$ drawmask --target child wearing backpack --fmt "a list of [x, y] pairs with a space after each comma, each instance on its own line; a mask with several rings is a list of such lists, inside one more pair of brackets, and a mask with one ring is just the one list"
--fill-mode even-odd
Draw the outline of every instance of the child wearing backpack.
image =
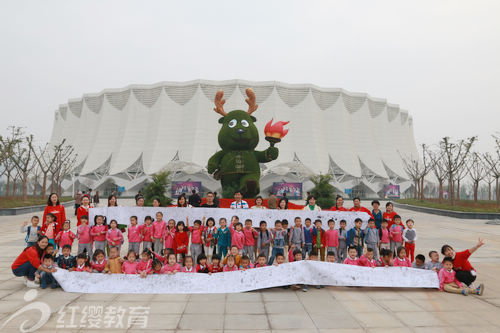
[[42, 227], [38, 226], [39, 221], [39, 217], [37, 216], [32, 216], [31, 220], [31, 224], [29, 227], [27, 221], [25, 221], [21, 227], [21, 231], [22, 233], [26, 233], [25, 241], [26, 243], [26, 247], [29, 247], [35, 245], [41, 232], [41, 228]]
[[262, 254], [262, 253], [266, 256], [266, 260], [270, 259], [269, 258], [269, 251], [272, 238], [271, 234], [267, 228], [267, 222], [265, 221], [261, 221], [259, 227], [260, 225], [260, 229], [258, 233], [257, 242], [257, 246], [258, 254]]
[[287, 231], [283, 230], [281, 221], [277, 220], [275, 223], [275, 227], [272, 231], [272, 252], [271, 257], [268, 262], [268, 265], [272, 265], [275, 258], [277, 254], [281, 254], [280, 253], [284, 255], [284, 249], [286, 232]]
[[[106, 234], [106, 238], [108, 246], [114, 246], [118, 248], [118, 252], [120, 252], [121, 246], [122, 245], [124, 240], [122, 232], [118, 229], [118, 224], [116, 220], [111, 220], [109, 225], [110, 227]], [[108, 253], [109, 255], [109, 250]]]
[[402, 245], [403, 239], [402, 235], [404, 230], [404, 228], [402, 224], [401, 223], [401, 218], [399, 215], [395, 215], [394, 218], [394, 224], [389, 227], [391, 243], [391, 251], [393, 252]]

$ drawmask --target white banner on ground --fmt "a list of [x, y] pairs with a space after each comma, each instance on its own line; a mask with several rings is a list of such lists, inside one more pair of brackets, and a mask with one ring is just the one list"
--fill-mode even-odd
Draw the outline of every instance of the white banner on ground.
[[339, 229], [339, 224], [340, 220], [346, 220], [346, 229], [354, 228], [354, 220], [359, 217], [363, 220], [363, 227], [364, 229], [370, 216], [366, 213], [362, 212], [322, 211], [288, 210], [254, 209], [207, 208], [203, 208], [153, 207], [99, 207], [89, 209], [89, 224], [94, 225], [94, 216], [101, 215], [106, 216], [108, 223], [114, 219], [120, 224], [126, 225], [130, 224], [130, 216], [138, 216], [139, 224], [143, 224], [145, 216], [151, 216], [155, 221], [155, 214], [162, 211], [164, 220], [174, 219], [176, 223], [179, 221], [186, 221], [186, 217], [189, 217], [189, 222], [192, 227], [194, 220], [213, 217], [218, 225], [219, 219], [223, 217], [227, 219], [228, 225], [233, 215], [239, 216], [240, 222], [244, 223], [245, 219], [251, 219], [254, 227], [259, 227], [260, 221], [266, 221], [269, 227], [274, 227], [274, 221], [279, 220], [288, 219], [289, 226], [293, 226], [295, 217], [301, 217], [303, 226], [305, 218], [310, 218], [313, 224], [316, 219], [321, 219], [323, 224], [324, 229], [328, 229], [327, 222], [330, 218], [335, 220], [335, 228]]
[[71, 272], [61, 269], [53, 274], [65, 292], [94, 293], [118, 293], [157, 294], [200, 293], [234, 293], [295, 284], [338, 286], [385, 287], [422, 288], [439, 288], [438, 275], [433, 271], [401, 267], [389, 267], [371, 268], [306, 260], [302, 261], [240, 271], [217, 273], [211, 275], [198, 273], [194, 274], [184, 273], [179, 273], [172, 275], [152, 275], [142, 278], [138, 275], [89, 273], [85, 272]]

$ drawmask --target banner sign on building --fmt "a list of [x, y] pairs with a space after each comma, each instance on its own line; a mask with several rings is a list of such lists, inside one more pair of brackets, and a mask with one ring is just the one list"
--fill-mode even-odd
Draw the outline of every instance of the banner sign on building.
[[172, 196], [173, 198], [177, 198], [183, 193], [187, 195], [187, 196], [191, 195], [192, 191], [192, 190], [196, 190], [197, 193], [201, 193], [201, 182], [195, 182], [179, 181], [175, 181], [173, 182], [172, 183]]
[[273, 185], [273, 193], [278, 197], [283, 197], [283, 194], [286, 194], [286, 197], [290, 199], [302, 199], [302, 183], [298, 183], [278, 182], [274, 182]]

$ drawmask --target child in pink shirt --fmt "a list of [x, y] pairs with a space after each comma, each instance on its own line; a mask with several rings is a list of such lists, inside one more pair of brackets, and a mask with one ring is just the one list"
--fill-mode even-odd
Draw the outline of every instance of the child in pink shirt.
[[244, 228], [243, 227], [242, 223], [238, 222], [234, 224], [234, 228], [232, 224], [231, 224], [229, 228], [230, 228], [231, 236], [231, 245], [237, 247], [240, 254], [242, 254], [244, 245], [245, 236], [242, 230]]
[[142, 256], [142, 260], [138, 262], [137, 269], [137, 274], [138, 272], [142, 278], [146, 277], [147, 275], [152, 273], [152, 260], [151, 258], [152, 256], [150, 251], [146, 249], [146, 250], [143, 251]]
[[181, 271], [182, 269], [179, 263], [177, 263], [175, 253], [169, 253], [166, 258], [166, 262], [167, 261], [164, 265], [161, 270], [162, 274], [174, 274]]
[[77, 229], [78, 247], [78, 254], [84, 252], [84, 250], [86, 250], [88, 255], [92, 257], [92, 241], [90, 233], [90, 228], [88, 225], [88, 218], [87, 216], [83, 216], [80, 218], [81, 224]]
[[184, 266], [181, 271], [181, 272], [186, 273], [196, 273], [196, 271], [193, 265], [193, 260], [192, 256], [186, 256], [184, 260]]
[[194, 226], [193, 227], [189, 226], [189, 221], [187, 217], [186, 219], [187, 227], [191, 234], [191, 242], [190, 253], [193, 259], [193, 260], [197, 260], [198, 256], [202, 253], [202, 241], [203, 225], [205, 222], [205, 217], [203, 217], [203, 222], [199, 220], [195, 220], [194, 222]]
[[380, 246], [380, 250], [385, 249], [389, 249], [390, 251], [390, 234], [388, 228], [388, 222], [387, 220], [383, 220], [381, 223], [381, 228], [379, 231]]
[[369, 267], [376, 267], [377, 265], [376, 261], [374, 258], [374, 251], [372, 248], [368, 248], [365, 254], [360, 257], [358, 261], [358, 265], [360, 266]]
[[106, 262], [104, 251], [97, 249], [99, 250], [96, 250], [93, 256], [91, 265], [92, 271], [92, 272], [97, 273], [102, 273], [106, 267], [107, 261]]
[[346, 259], [344, 260], [344, 264], [353, 265], [359, 265], [357, 255], [357, 251], [356, 247], [352, 246], [351, 245], [348, 249], [348, 255]]
[[60, 231], [59, 232], [55, 238], [55, 240], [58, 244], [61, 252], [63, 245], [68, 245], [72, 246], [73, 242], [73, 241], [76, 237], [76, 236], [70, 229], [70, 221], [66, 220], [63, 224], [62, 230]]
[[174, 240], [176, 229], [175, 220], [171, 219], [168, 222], [168, 223], [167, 227], [165, 231], [164, 244], [164, 248], [169, 249], [174, 249]]
[[137, 216], [131, 216], [130, 219], [130, 224], [127, 228], [127, 233], [129, 246], [128, 249], [129, 251], [132, 250], [137, 253], [139, 253], [140, 249], [140, 244], [142, 240], [141, 228], [138, 224], [138, 221]]
[[394, 223], [390, 228], [389, 230], [391, 242], [391, 251], [395, 252], [394, 251], [401, 246], [402, 246], [403, 238], [402, 233], [403, 235], [404, 228], [401, 222], [401, 218], [399, 215], [395, 215], [394, 218]]
[[80, 272], [91, 272], [90, 262], [89, 264], [88, 259], [88, 258], [86, 254], [85, 253], [81, 253], [77, 255], [76, 262], [76, 266], [70, 270]]
[[480, 284], [476, 289], [469, 288], [460, 282], [456, 277], [456, 273], [453, 269], [453, 258], [449, 257], [445, 257], [443, 260], [443, 268], [439, 271], [438, 276], [440, 284], [440, 290], [452, 293], [462, 294], [466, 296], [470, 294], [482, 295], [484, 291], [484, 285]]
[[107, 241], [109, 246], [114, 246], [118, 248], [118, 252], [120, 252], [121, 246], [123, 242], [123, 237], [122, 233], [118, 228], [118, 224], [116, 220], [111, 220], [110, 225], [110, 229], [107, 231], [106, 238]]
[[151, 216], [145, 216], [145, 221], [143, 225], [141, 225], [141, 235], [143, 242], [143, 250], [148, 249], [152, 250], [152, 239], [153, 231], [152, 220]]
[[122, 272], [125, 274], [137, 274], [137, 269], [138, 263], [136, 260], [136, 255], [134, 251], [128, 251], [128, 253], [126, 259], [127, 260], [122, 263]]
[[224, 266], [223, 271], [224, 272], [233, 271], [237, 271], [238, 269], [238, 268], [235, 262], [235, 257], [232, 255], [228, 255], [227, 260], [227, 264]]
[[152, 238], [153, 242], [154, 243], [153, 248], [155, 252], [159, 253], [164, 249], [163, 244], [165, 236], [166, 223], [163, 219], [163, 215], [161, 212], [157, 212], [156, 215], [156, 220], [153, 224]]
[[243, 230], [244, 237], [244, 241], [243, 254], [247, 255], [249, 258], [251, 262], [255, 260], [254, 250], [255, 246], [255, 241], [257, 238], [258, 234], [256, 230], [252, 227], [252, 221], [251, 219], [247, 219], [246, 221], [245, 219], [245, 226]]
[[338, 230], [335, 229], [335, 222], [332, 218], [328, 221], [328, 225], [329, 229], [325, 231], [325, 238], [326, 242], [327, 252], [334, 252], [336, 257], [338, 256], [339, 237]]
[[90, 233], [94, 244], [94, 250], [100, 249], [104, 251], [106, 247], [106, 234], [108, 229], [107, 225], [104, 224], [104, 216], [100, 215], [99, 215], [95, 217], [95, 221], [96, 225], [94, 225], [91, 229]]
[[404, 267], [412, 267], [410, 260], [405, 256], [407, 255], [406, 248], [402, 246], [401, 246], [397, 248], [397, 256], [393, 261], [393, 266]]

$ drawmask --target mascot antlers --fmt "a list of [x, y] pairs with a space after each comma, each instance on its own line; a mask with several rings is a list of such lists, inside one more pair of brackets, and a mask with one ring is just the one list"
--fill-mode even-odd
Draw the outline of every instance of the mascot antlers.
[[[225, 117], [228, 114], [224, 111], [223, 106], [226, 102], [224, 98], [223, 100], [224, 92], [221, 90], [216, 93], [214, 101], [215, 106], [214, 111]], [[248, 97], [245, 101], [249, 105], [247, 113], [250, 115], [257, 110], [258, 106], [256, 103], [256, 99], [255, 94], [251, 88], [247, 88], [246, 93]]]

